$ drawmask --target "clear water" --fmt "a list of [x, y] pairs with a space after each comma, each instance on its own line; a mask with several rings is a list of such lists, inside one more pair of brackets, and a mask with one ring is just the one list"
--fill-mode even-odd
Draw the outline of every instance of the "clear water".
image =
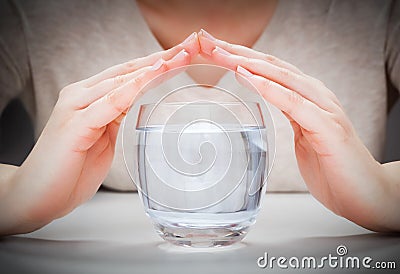
[[199, 122], [183, 127], [171, 126], [139, 128], [137, 131], [139, 144], [137, 150], [140, 193], [147, 213], [153, 221], [158, 231], [162, 237], [168, 240], [174, 239], [185, 239], [190, 242], [206, 242], [207, 246], [224, 241], [224, 237], [229, 241], [236, 237], [242, 237], [247, 228], [252, 224], [259, 209], [266, 174], [267, 158], [265, 138], [265, 129], [257, 127], [240, 127], [233, 125], [217, 125], [206, 122]]

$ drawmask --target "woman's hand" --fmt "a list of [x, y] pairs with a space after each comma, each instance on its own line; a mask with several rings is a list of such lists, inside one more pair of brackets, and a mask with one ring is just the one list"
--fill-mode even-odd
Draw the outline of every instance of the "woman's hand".
[[120, 123], [126, 112], [138, 95], [142, 88], [153, 78], [168, 70], [189, 64], [192, 57], [198, 54], [199, 48], [197, 34], [192, 34], [182, 43], [168, 50], [152, 54], [146, 57], [133, 60], [110, 68], [85, 80], [67, 86], [60, 93], [59, 98], [48, 122], [33, 150], [20, 168], [15, 171], [7, 186], [3, 186], [0, 201], [0, 234], [10, 234], [28, 232], [38, 228], [59, 217], [63, 216], [93, 196], [108, 173], [114, 154], [114, 148]]
[[399, 189], [399, 183], [388, 180], [383, 167], [374, 159], [358, 137], [351, 123], [335, 95], [322, 82], [307, 75], [294, 66], [275, 57], [241, 46], [235, 45], [219, 40], [202, 30], [199, 34], [201, 54], [219, 65], [233, 70], [253, 84], [265, 99], [280, 109], [289, 120], [294, 131], [295, 152], [300, 170], [309, 190], [321, 203], [334, 212], [360, 225], [370, 229], [382, 231], [391, 230], [400, 230]]

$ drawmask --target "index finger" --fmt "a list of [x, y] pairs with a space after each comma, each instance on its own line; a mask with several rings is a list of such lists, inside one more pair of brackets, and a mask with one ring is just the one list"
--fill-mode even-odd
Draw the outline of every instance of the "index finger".
[[203, 29], [199, 33], [198, 38], [200, 45], [200, 49], [202, 53], [205, 53], [206, 57], [211, 56], [213, 51], [217, 46], [227, 51], [232, 54], [238, 55], [249, 58], [258, 59], [271, 63], [279, 67], [287, 69], [297, 74], [304, 75], [304, 73], [298, 68], [292, 64], [271, 55], [263, 53], [241, 45], [232, 44], [222, 40], [217, 39]]

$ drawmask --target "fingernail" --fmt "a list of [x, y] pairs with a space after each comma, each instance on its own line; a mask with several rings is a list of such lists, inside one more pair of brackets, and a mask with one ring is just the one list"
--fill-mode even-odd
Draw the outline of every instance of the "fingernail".
[[157, 61], [157, 62], [153, 64], [153, 66], [149, 69], [155, 71], [156, 71], [161, 68], [162, 65], [164, 64], [165, 60], [161, 58]]
[[196, 32], [194, 32], [186, 38], [182, 43], [182, 44], [186, 44], [187, 43], [193, 39], [195, 38], [196, 34]]
[[230, 56], [231, 54], [227, 51], [217, 46], [216, 45], [215, 50], [216, 52], [223, 55]]
[[238, 65], [236, 71], [240, 74], [246, 77], [251, 77], [254, 75], [251, 72], [242, 67], [243, 66]]
[[188, 54], [184, 48], [183, 50], [182, 50], [170, 60], [173, 61], [180, 59], [185, 57], [184, 56]]
[[203, 36], [212, 41], [216, 41], [216, 38], [214, 37], [209, 33], [203, 29], [200, 30], [200, 31]]

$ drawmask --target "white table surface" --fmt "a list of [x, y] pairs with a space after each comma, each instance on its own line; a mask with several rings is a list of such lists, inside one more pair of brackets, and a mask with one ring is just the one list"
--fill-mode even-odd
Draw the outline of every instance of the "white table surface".
[[[374, 260], [395, 261], [397, 269], [384, 273], [400, 273], [400, 237], [373, 233], [331, 213], [308, 194], [266, 194], [261, 211], [256, 223], [242, 243], [229, 247], [206, 249], [176, 247], [163, 241], [155, 232], [150, 221], [144, 213], [139, 197], [136, 193], [117, 193], [100, 191], [93, 199], [70, 214], [33, 233], [23, 235], [0, 238], [0, 273], [186, 273], [259, 273], [290, 272], [294, 269], [266, 268], [262, 269], [257, 266], [257, 259], [266, 252], [271, 256], [301, 257], [310, 256], [320, 258], [329, 254], [336, 255], [336, 246], [345, 245], [348, 250], [348, 256], [371, 256]], [[316, 270], [306, 270], [316, 273], [325, 272], [342, 273], [350, 270], [325, 268]], [[363, 273], [373, 273], [377, 270], [364, 270]]]

